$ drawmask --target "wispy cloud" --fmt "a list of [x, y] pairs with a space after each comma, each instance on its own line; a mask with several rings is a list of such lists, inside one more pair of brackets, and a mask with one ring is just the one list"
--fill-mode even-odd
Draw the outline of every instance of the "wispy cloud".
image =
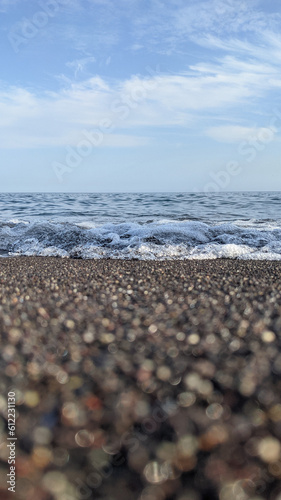
[[174, 21], [181, 33], [206, 33], [227, 36], [243, 32], [252, 32], [259, 33], [266, 29], [272, 29], [277, 26], [280, 21], [281, 16], [275, 13], [271, 14], [264, 12], [258, 8], [258, 2], [251, 0], [246, 2], [243, 0], [209, 0], [190, 4], [177, 11], [174, 16]]
[[66, 66], [74, 70], [74, 73], [76, 79], [79, 74], [79, 73], [83, 73], [87, 67], [87, 66], [96, 62], [96, 58], [92, 56], [89, 56], [84, 58], [73, 60], [75, 61], [68, 62], [67, 61]]
[[[101, 127], [104, 121], [110, 121], [115, 134], [127, 129], [135, 132], [140, 127], [145, 127], [151, 132], [152, 128], [171, 127], [191, 127], [203, 133], [207, 112], [214, 121], [226, 112], [236, 109], [238, 104], [247, 107], [249, 111], [255, 112], [255, 103], [268, 92], [280, 86], [280, 71], [274, 66], [256, 61], [247, 62], [229, 56], [219, 59], [213, 64], [202, 63], [191, 67], [180, 75], [170, 75], [158, 73], [152, 76], [136, 76], [120, 81], [108, 81], [98, 76], [80, 82], [67, 80], [60, 91], [37, 94], [29, 90], [15, 87], [3, 89], [0, 95], [0, 121], [1, 135], [0, 146], [11, 147], [11, 142], [17, 147], [39, 147], [39, 145], [63, 145], [75, 142], [84, 128]], [[230, 128], [210, 128], [206, 135], [217, 140], [235, 140], [249, 130], [242, 123]], [[25, 137], [25, 141], [20, 140], [21, 134]], [[14, 137], [14, 142], [7, 138]]]
[[[109, 36], [104, 28], [108, 22], [106, 12], [112, 20], [115, 14], [126, 16], [130, 12], [131, 26], [138, 33], [130, 47], [135, 52], [151, 44], [156, 53], [164, 49], [159, 47], [164, 39], [167, 48], [178, 47], [187, 39], [210, 50], [199, 63], [187, 66], [174, 74], [160, 73], [153, 75], [133, 75], [117, 79], [105, 79], [98, 75], [88, 79], [87, 70], [98, 61], [95, 51], [89, 51], [90, 33], [81, 33], [76, 25], [50, 25], [50, 33], [55, 33], [66, 41], [70, 38], [79, 55], [84, 55], [64, 64], [74, 72], [74, 78], [60, 77], [62, 89], [39, 94], [26, 88], [12, 87], [0, 90], [0, 125], [1, 133], [0, 146], [8, 147], [33, 147], [72, 144], [76, 141], [84, 127], [99, 127], [106, 118], [114, 124], [114, 134], [122, 135], [126, 129], [142, 137], [137, 127], [146, 127], [149, 135], [153, 128], [169, 127], [173, 126], [191, 128], [216, 140], [232, 142], [260, 126], [249, 122], [258, 110], [257, 104], [273, 90], [279, 90], [281, 85], [281, 37], [276, 29], [280, 19], [279, 14], [266, 14], [257, 8], [257, 2], [240, 0], [212, 0], [186, 3], [182, 0], [153, 0], [146, 13], [141, 7], [141, 1], [119, 0], [118, 9], [113, 1], [89, 0], [86, 5], [73, 0], [73, 8], [82, 10], [108, 7], [101, 13], [95, 34], [98, 44], [95, 48], [98, 54], [104, 40], [108, 48], [118, 44], [120, 33], [118, 18], [114, 22]], [[227, 113], [236, 112], [239, 107], [243, 112], [225, 127], [219, 127], [217, 122]], [[110, 64], [112, 58], [103, 50], [104, 66]], [[206, 118], [213, 123], [206, 131]], [[6, 0], [0, 0], [0, 9], [7, 4]], [[251, 34], [246, 39], [240, 33]], [[95, 38], [91, 37], [91, 42], [95, 47]], [[247, 108], [247, 123], [244, 119]], [[132, 12], [142, 14], [132, 16]]]
[[259, 8], [259, 2], [255, 0], [207, 0], [192, 0], [188, 2], [181, 0], [170, 1], [156, 0], [149, 5], [146, 13], [139, 10], [140, 2], [137, 1], [133, 3], [137, 15], [134, 16], [133, 27], [135, 35], [135, 42], [160, 53], [166, 53], [170, 51], [183, 52], [188, 41], [192, 41], [196, 44], [202, 44], [202, 38], [208, 44], [208, 39], [215, 38], [219, 41], [221, 39], [227, 39], [237, 36], [242, 40], [248, 36], [258, 36], [262, 33], [280, 30], [281, 14], [265, 12]]
[[272, 140], [275, 135], [277, 131], [275, 128], [257, 127], [247, 127], [230, 125], [226, 126], [211, 127], [205, 131], [205, 135], [219, 142], [232, 143], [240, 143], [241, 141], [254, 139], [258, 137], [268, 137]]

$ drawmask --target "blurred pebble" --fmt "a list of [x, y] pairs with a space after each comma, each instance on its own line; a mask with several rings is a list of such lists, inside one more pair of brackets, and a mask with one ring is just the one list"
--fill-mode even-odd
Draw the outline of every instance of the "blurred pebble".
[[260, 441], [258, 445], [258, 452], [259, 456], [264, 462], [271, 463], [278, 462], [276, 461], [280, 458], [280, 454], [281, 448], [280, 441], [273, 437], [269, 436]]
[[94, 435], [86, 430], [80, 430], [80, 431], [76, 433], [75, 438], [76, 443], [81, 447], [87, 447], [91, 446], [94, 442]]
[[158, 462], [154, 461], [147, 464], [144, 470], [144, 475], [146, 479], [149, 483], [158, 484], [160, 484], [167, 480], [168, 476], [167, 471], [163, 470]]

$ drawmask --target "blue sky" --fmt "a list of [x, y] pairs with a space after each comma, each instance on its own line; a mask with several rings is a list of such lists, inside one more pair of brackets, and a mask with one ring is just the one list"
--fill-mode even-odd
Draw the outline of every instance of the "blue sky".
[[281, 84], [281, 12], [279, 0], [207, 0], [0, 0], [1, 57], [0, 104], [1, 191], [197, 191], [280, 190]]

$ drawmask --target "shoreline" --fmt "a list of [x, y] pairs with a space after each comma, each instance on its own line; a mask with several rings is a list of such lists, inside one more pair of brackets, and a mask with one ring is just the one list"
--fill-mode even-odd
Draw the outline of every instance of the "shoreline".
[[[75, 500], [83, 500], [83, 491], [103, 499], [126, 500], [157, 500], [189, 498], [200, 500], [232, 499], [233, 491], [245, 498], [276, 499], [280, 493], [281, 465], [281, 282], [281, 261], [250, 261], [232, 259], [155, 261], [92, 259], [88, 260], [51, 257], [20, 257], [0, 258], [0, 309], [1, 355], [0, 372], [3, 397], [11, 387], [16, 388], [17, 412], [16, 478], [17, 488], [16, 497], [34, 500], [53, 499], [69, 495]], [[0, 476], [0, 494], [8, 496], [3, 467]]]
[[104, 257], [98, 258], [94, 257], [89, 258], [66, 256], [56, 256], [52, 255], [48, 256], [40, 255], [8, 255], [0, 254], [0, 261], [4, 260], [17, 259], [46, 259], [61, 260], [94, 262], [98, 261], [133, 262], [163, 263], [176, 262], [205, 262], [224, 261], [237, 262], [274, 263], [281, 263], [281, 259], [249, 259], [245, 259], [237, 257], [226, 257], [204, 258], [186, 258], [178, 259], [180, 258], [154, 259], [141, 259], [134, 257], [121, 259], [123, 258]]

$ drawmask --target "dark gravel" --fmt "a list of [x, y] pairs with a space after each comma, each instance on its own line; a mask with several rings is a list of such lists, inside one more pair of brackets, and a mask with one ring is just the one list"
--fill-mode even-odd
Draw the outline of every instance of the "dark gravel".
[[[0, 498], [37, 500], [83, 500], [89, 498], [111, 500], [281, 500], [281, 262], [223, 260], [150, 262], [146, 261], [78, 260], [20, 257], [0, 260], [0, 327], [1, 333], [0, 392]], [[9, 388], [15, 388], [17, 403], [17, 494], [7, 494], [7, 416], [6, 401]]]

